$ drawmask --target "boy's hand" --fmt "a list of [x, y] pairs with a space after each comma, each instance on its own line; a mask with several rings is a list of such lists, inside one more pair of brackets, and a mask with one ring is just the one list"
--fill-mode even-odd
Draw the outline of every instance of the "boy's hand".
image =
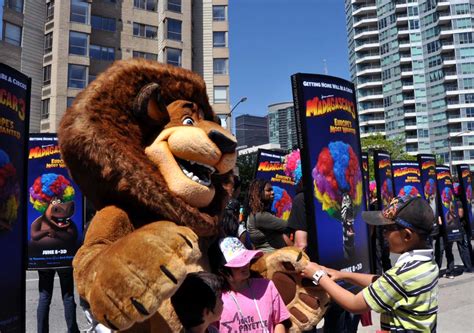
[[321, 266], [323, 270], [325, 270], [328, 274], [330, 278], [334, 281], [344, 280], [343, 279], [342, 273], [341, 271], [329, 268], [328, 268]]
[[308, 278], [308, 279], [312, 279], [313, 276], [316, 271], [321, 270], [325, 270], [325, 267], [323, 266], [318, 265], [318, 264], [313, 262], [309, 262], [303, 269], [301, 273], [302, 276]]

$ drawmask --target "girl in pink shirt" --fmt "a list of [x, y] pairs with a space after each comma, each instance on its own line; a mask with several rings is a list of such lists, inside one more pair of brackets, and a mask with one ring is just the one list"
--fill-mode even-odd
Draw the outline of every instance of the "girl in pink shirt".
[[218, 273], [222, 275], [226, 281], [222, 295], [223, 311], [220, 321], [216, 325], [220, 332], [232, 333], [236, 332], [275, 333], [287, 332], [287, 328], [291, 325], [289, 319], [290, 315], [281, 297], [272, 281], [262, 278], [250, 278], [250, 264], [252, 260], [262, 255], [261, 251], [247, 250], [237, 237], [227, 237], [219, 240], [219, 248], [212, 254], [214, 267]]

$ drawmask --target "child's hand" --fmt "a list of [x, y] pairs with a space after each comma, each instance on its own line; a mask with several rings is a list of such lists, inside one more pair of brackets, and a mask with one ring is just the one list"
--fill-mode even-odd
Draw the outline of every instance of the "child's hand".
[[328, 274], [330, 278], [334, 281], [344, 280], [343, 279], [342, 273], [338, 270], [333, 269], [329, 268], [328, 268], [321, 266], [323, 270], [325, 270]]
[[302, 276], [307, 278], [312, 279], [313, 276], [315, 272], [319, 270], [324, 269], [324, 267], [319, 265], [318, 264], [313, 262], [309, 262], [303, 269], [301, 273]]

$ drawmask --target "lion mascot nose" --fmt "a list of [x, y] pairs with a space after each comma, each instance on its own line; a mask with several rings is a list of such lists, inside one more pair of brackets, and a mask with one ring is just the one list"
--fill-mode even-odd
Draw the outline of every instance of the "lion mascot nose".
[[223, 154], [236, 152], [235, 151], [237, 144], [235, 141], [229, 138], [224, 134], [216, 130], [211, 130], [208, 135], [208, 136], [217, 146]]

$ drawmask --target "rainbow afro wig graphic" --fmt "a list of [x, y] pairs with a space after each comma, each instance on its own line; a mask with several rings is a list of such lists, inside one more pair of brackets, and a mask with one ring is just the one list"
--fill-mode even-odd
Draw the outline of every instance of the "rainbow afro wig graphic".
[[429, 179], [425, 182], [424, 191], [426, 200], [427, 199], [429, 199], [429, 197], [436, 194], [436, 190], [435, 181], [434, 179]]
[[301, 179], [302, 175], [301, 164], [300, 153], [299, 149], [298, 149], [285, 156], [284, 165], [284, 171], [286, 175], [292, 177], [292, 180], [293, 178], [295, 184], [298, 184]]
[[445, 187], [441, 193], [441, 197], [443, 205], [448, 209], [451, 202], [453, 199], [453, 192], [450, 187]]
[[469, 203], [471, 201], [472, 197], [472, 186], [470, 185], [468, 185], [466, 189], [466, 199]]
[[0, 220], [5, 223], [0, 226], [0, 230], [2, 227], [10, 229], [12, 222], [16, 220], [19, 204], [19, 185], [17, 179], [16, 170], [6, 152], [0, 149]]
[[341, 141], [337, 141], [329, 143], [328, 147], [324, 147], [319, 154], [317, 163], [312, 172], [314, 183], [315, 196], [322, 205], [322, 209], [332, 217], [342, 221], [342, 218], [340, 213], [343, 194], [348, 193], [351, 199], [355, 211], [360, 207], [362, 200], [362, 181], [361, 172], [358, 159], [351, 146]]
[[418, 190], [415, 186], [410, 185], [406, 185], [402, 188], [401, 188], [398, 194], [398, 196], [402, 196], [419, 197], [420, 195], [420, 194]]
[[454, 182], [453, 185], [454, 194], [457, 196], [459, 196], [459, 191], [460, 189], [459, 184], [458, 182]]
[[276, 216], [282, 219], [287, 220], [290, 214], [292, 206], [292, 200], [290, 196], [287, 191], [282, 188], [277, 186], [273, 186], [274, 195], [274, 199], [272, 205], [272, 210]]
[[33, 205], [34, 209], [41, 213], [45, 212], [50, 202], [54, 198], [58, 198], [65, 202], [72, 201], [74, 198], [74, 189], [71, 185], [69, 180], [62, 175], [51, 173], [44, 174], [36, 178], [29, 190], [30, 196], [30, 201]]
[[393, 189], [392, 180], [390, 179], [385, 179], [385, 180], [382, 185], [381, 191], [381, 195], [383, 204], [384, 207], [388, 206], [394, 196], [393, 193]]

